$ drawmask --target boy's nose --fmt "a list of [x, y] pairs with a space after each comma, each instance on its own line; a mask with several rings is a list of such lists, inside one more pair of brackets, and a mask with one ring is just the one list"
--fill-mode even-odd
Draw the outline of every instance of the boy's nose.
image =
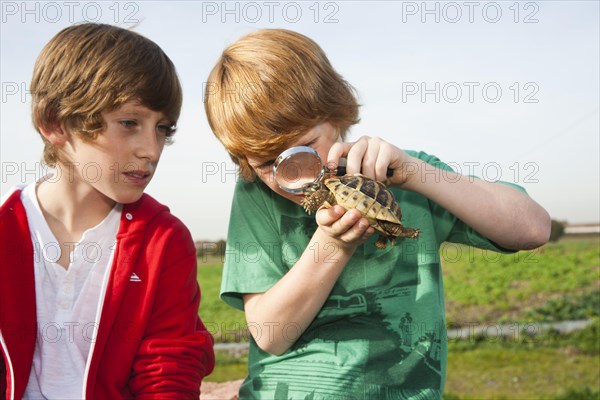
[[146, 158], [153, 162], [157, 162], [162, 152], [163, 146], [158, 137], [154, 129], [146, 129], [140, 140], [140, 143], [138, 149], [138, 156], [141, 158]]

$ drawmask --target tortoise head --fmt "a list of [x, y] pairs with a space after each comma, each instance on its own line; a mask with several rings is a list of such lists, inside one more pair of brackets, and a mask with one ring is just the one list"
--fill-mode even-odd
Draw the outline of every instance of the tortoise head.
[[302, 188], [303, 189], [303, 193], [306, 197], [307, 196], [315, 192], [324, 188], [323, 181], [318, 181], [320, 182], [313, 182], [305, 184]]

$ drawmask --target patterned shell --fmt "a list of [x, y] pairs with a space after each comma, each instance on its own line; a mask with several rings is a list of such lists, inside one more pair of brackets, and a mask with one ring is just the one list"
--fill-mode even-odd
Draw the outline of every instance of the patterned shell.
[[337, 204], [348, 210], [357, 209], [369, 222], [372, 227], [381, 234], [374, 246], [384, 250], [389, 240], [393, 246], [396, 238], [400, 237], [416, 239], [420, 233], [419, 229], [408, 228], [403, 226], [401, 222], [402, 217], [400, 208], [396, 201], [392, 192], [387, 189], [385, 185], [362, 175], [344, 175], [344, 176], [326, 179], [322, 188], [308, 190], [301, 204], [309, 214], [315, 212], [321, 207], [327, 208]]
[[[400, 208], [397, 203], [392, 192], [388, 190], [384, 184], [359, 175], [345, 175], [345, 176], [327, 179], [324, 183], [327, 188], [334, 194], [337, 204], [347, 209], [357, 208], [369, 221], [387, 221], [396, 224], [400, 224], [402, 216]], [[373, 226], [377, 229], [377, 225]]]

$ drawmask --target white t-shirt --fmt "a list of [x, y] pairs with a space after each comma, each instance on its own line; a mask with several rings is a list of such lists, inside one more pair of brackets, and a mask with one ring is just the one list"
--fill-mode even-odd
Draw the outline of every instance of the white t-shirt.
[[30, 184], [21, 192], [21, 199], [25, 208], [34, 249], [34, 265], [37, 321], [38, 327], [33, 363], [24, 399], [83, 399], [83, 382], [91, 347], [95, 340], [98, 326], [99, 313], [104, 295], [109, 271], [116, 245], [116, 235], [119, 227], [122, 205], [117, 204], [102, 222], [84, 232], [79, 241], [72, 244], [68, 270], [55, 262], [60, 258], [61, 250], [41, 211], [36, 194], [36, 184]]

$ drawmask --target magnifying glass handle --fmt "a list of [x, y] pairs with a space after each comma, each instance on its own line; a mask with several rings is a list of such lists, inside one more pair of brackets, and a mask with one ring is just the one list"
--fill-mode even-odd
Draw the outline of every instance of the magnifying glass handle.
[[[343, 166], [337, 166], [339, 167], [335, 170], [337, 176], [341, 176], [346, 174], [346, 167], [345, 165]], [[393, 176], [394, 170], [390, 168], [388, 168], [386, 172], [386, 176], [389, 177]]]

